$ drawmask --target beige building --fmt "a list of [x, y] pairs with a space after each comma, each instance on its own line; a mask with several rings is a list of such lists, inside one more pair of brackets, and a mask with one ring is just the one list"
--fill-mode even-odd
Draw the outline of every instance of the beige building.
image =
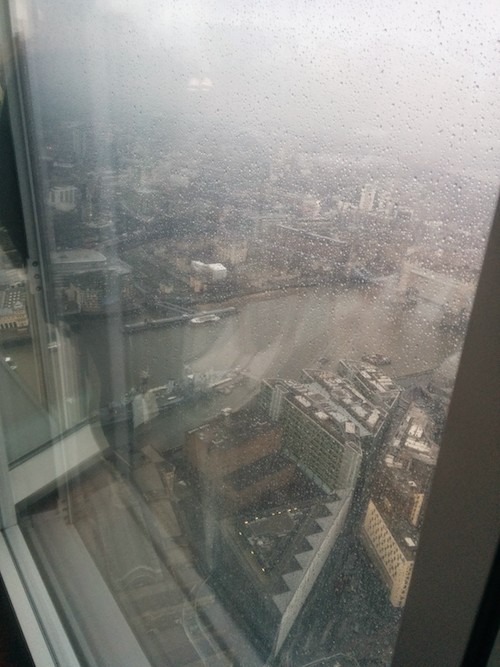
[[16, 287], [11, 288], [9, 287], [0, 291], [0, 330], [14, 329], [17, 330], [27, 330], [29, 323], [28, 316], [25, 304], [24, 288]]
[[27, 329], [29, 324], [27, 310], [23, 307], [17, 310], [4, 310], [0, 311], [0, 329]]
[[25, 307], [21, 306], [20, 308], [14, 309], [0, 309], [0, 330], [9, 329], [15, 329], [20, 330], [27, 329], [29, 323], [27, 313]]
[[393, 520], [370, 499], [363, 524], [361, 534], [364, 545], [374, 563], [377, 567], [390, 593], [391, 604], [396, 607], [403, 607], [405, 603], [414, 563], [417, 544], [415, 528], [407, 522]]

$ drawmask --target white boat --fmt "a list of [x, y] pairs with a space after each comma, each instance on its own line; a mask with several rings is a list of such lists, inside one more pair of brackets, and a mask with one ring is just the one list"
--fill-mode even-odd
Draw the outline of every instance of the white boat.
[[196, 316], [198, 317], [193, 317], [190, 321], [191, 324], [199, 325], [203, 324], [212, 323], [216, 322], [220, 320], [220, 317], [214, 314], [205, 314], [207, 315]]
[[8, 356], [4, 358], [7, 365], [8, 365], [11, 370], [15, 370], [17, 369], [17, 365], [14, 361], [10, 356]]

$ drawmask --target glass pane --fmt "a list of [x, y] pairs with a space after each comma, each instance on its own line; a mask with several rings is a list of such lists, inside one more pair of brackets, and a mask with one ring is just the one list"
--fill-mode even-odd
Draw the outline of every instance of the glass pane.
[[[424, 512], [496, 196], [498, 163], [493, 151], [500, 123], [497, 101], [498, 14], [490, 3], [350, 4], [270, 3], [77, 1], [51, 1], [35, 6], [21, 0], [11, 2], [36, 214], [35, 244], [40, 255], [47, 314], [36, 322], [41, 354], [16, 360], [22, 390], [31, 388], [38, 363], [50, 391], [41, 411], [51, 425], [49, 446], [12, 470], [21, 525], [85, 661], [101, 659], [111, 648], [98, 640], [109, 591], [152, 665], [389, 665], [413, 567]], [[29, 434], [42, 432], [35, 408], [15, 400]]]
[[0, 419], [2, 438], [5, 443], [8, 462], [15, 463], [52, 439], [53, 433], [46, 409], [46, 385], [36, 356], [37, 336], [32, 307], [33, 296], [30, 291], [26, 268], [26, 246], [22, 224], [22, 214], [20, 208], [20, 198], [14, 169], [15, 163], [6, 92], [7, 73], [11, 57], [2, 35], [0, 57], [0, 181], [1, 185], [0, 204]]

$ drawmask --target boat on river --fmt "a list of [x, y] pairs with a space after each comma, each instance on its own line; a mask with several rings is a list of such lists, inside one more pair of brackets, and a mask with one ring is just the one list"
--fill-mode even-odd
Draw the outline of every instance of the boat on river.
[[199, 325], [213, 323], [220, 321], [220, 317], [217, 315], [212, 313], [194, 317], [190, 319], [190, 323], [194, 325]]

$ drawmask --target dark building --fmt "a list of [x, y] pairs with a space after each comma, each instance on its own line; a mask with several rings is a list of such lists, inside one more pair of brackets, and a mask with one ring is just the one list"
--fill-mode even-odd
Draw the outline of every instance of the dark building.
[[362, 459], [361, 438], [371, 438], [369, 431], [329, 398], [327, 390], [309, 377], [309, 381], [302, 383], [272, 380], [263, 382], [256, 405], [234, 414], [222, 415], [199, 428], [187, 433], [184, 451], [193, 486], [201, 497], [201, 506], [208, 509], [192, 520], [198, 521], [203, 539], [194, 538], [215, 583], [229, 606], [234, 607], [255, 638], [263, 654], [277, 654], [286, 639], [345, 523]]

